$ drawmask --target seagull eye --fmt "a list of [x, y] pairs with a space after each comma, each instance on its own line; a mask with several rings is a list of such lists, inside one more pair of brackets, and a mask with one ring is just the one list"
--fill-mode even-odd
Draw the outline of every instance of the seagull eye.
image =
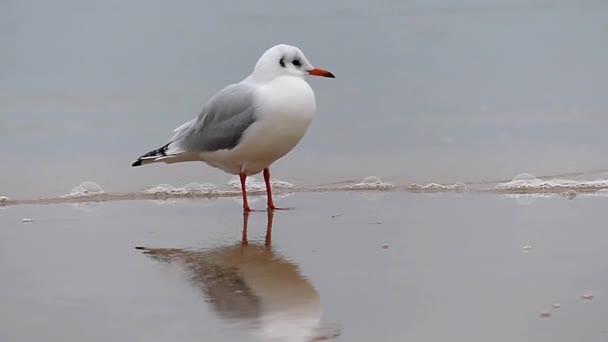
[[300, 67], [301, 65], [301, 63], [299, 59], [294, 59], [296, 60], [293, 60], [292, 64], [297, 67]]

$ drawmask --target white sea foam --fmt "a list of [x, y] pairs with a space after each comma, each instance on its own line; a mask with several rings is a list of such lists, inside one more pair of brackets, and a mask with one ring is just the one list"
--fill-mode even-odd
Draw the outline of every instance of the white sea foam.
[[430, 183], [425, 185], [422, 185], [414, 183], [408, 186], [408, 190], [423, 191], [456, 191], [463, 190], [467, 187], [463, 183], [445, 184]]
[[[254, 177], [246, 177], [246, 189], [249, 191], [261, 191], [265, 190], [265, 182], [261, 181]], [[277, 188], [288, 189], [295, 188], [295, 185], [287, 182], [276, 179], [271, 179], [270, 182], [273, 188]], [[241, 185], [239, 176], [235, 176], [227, 183], [234, 188], [240, 189]]]
[[[247, 177], [245, 182], [246, 186], [246, 190], [251, 191], [260, 191], [265, 189], [265, 184], [254, 177]], [[239, 176], [235, 176], [227, 183], [234, 188], [239, 189], [240, 189], [241, 185]]]
[[183, 188], [183, 190], [187, 193], [201, 193], [205, 194], [214, 193], [218, 192], [217, 186], [211, 183], [199, 183], [193, 182], [186, 184]]
[[175, 192], [176, 188], [168, 184], [160, 184], [156, 186], [149, 189], [144, 190], [145, 193], [154, 194], [170, 194]]
[[6, 202], [10, 199], [8, 197], [4, 196], [0, 196], [0, 203], [5, 202]]
[[221, 193], [214, 184], [210, 183], [199, 183], [193, 182], [189, 183], [182, 187], [174, 187], [168, 184], [161, 184], [149, 189], [148, 189], [143, 192], [150, 194], [164, 194], [175, 195], [214, 194]]
[[347, 186], [346, 189], [355, 189], [360, 190], [358, 189], [368, 190], [391, 189], [396, 187], [393, 184], [384, 182], [378, 177], [374, 176], [369, 176], [364, 178], [361, 182], [350, 186]]
[[512, 181], [496, 185], [495, 189], [501, 191], [563, 191], [570, 190], [574, 191], [578, 190], [585, 191], [591, 191], [604, 189], [608, 189], [608, 180], [601, 179], [593, 181], [582, 181], [558, 179], [546, 180], [539, 179], [529, 174], [519, 174]]
[[91, 181], [86, 181], [73, 188], [70, 193], [61, 197], [85, 197], [103, 194], [104, 190], [96, 183]]
[[272, 187], [279, 188], [288, 189], [297, 187], [293, 184], [288, 182], [283, 181], [276, 179], [278, 180], [271, 179], [270, 184], [271, 182]]

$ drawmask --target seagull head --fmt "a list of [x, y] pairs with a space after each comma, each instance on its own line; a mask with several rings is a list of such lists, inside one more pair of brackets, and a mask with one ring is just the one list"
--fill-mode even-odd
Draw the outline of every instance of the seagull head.
[[331, 72], [312, 66], [302, 51], [298, 48], [294, 46], [283, 44], [279, 44], [265, 51], [256, 64], [252, 76], [257, 79], [262, 80], [271, 80], [278, 77], [287, 75], [302, 78], [310, 75], [333, 78], [336, 78]]

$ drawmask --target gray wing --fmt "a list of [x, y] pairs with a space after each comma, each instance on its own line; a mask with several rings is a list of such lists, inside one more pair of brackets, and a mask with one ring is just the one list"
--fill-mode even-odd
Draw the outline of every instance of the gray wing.
[[231, 149], [237, 146], [245, 130], [256, 120], [254, 92], [251, 86], [240, 83], [228, 86], [212, 97], [196, 119], [177, 128], [175, 136], [171, 140], [171, 144], [175, 144], [178, 149], [184, 152], [191, 152], [214, 151], [224, 149]]

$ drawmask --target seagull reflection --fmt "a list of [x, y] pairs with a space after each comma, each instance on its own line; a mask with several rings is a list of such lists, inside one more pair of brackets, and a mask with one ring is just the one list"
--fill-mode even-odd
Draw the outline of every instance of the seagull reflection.
[[273, 213], [269, 210], [266, 235], [264, 243], [249, 242], [247, 235], [249, 214], [244, 214], [242, 238], [240, 243], [220, 247], [202, 251], [191, 251], [176, 249], [136, 247], [146, 254], [159, 261], [178, 264], [185, 268], [191, 276], [192, 283], [203, 291], [213, 309], [222, 319], [239, 321], [252, 324], [256, 330], [256, 334], [262, 341], [312, 341], [329, 340], [339, 335], [337, 329], [326, 329], [321, 326], [321, 310], [319, 296], [309, 280], [301, 275], [297, 266], [283, 258], [272, 250], [272, 235]]

